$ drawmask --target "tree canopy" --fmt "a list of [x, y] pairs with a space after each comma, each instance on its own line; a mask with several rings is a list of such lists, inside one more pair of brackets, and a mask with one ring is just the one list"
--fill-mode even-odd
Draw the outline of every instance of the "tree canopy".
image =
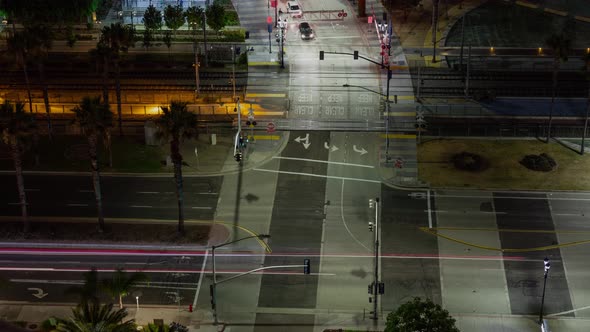
[[455, 320], [449, 315], [448, 311], [444, 309], [439, 305], [433, 303], [430, 299], [422, 300], [417, 297], [403, 304], [395, 311], [390, 313], [387, 317], [385, 332], [459, 332], [459, 330], [455, 325]]
[[206, 10], [207, 24], [213, 29], [218, 32], [225, 27], [225, 10], [223, 6], [217, 3], [210, 5]]
[[146, 10], [144, 14], [143, 20], [142, 20], [146, 28], [152, 30], [157, 30], [161, 29], [162, 25], [162, 18], [161, 11], [157, 10], [153, 5], [150, 5]]
[[167, 27], [175, 31], [181, 27], [185, 22], [185, 15], [183, 10], [181, 6], [174, 6], [168, 5], [164, 11], [164, 20]]
[[0, 11], [6, 12], [9, 17], [17, 20], [25, 25], [37, 25], [42, 24], [50, 26], [58, 24], [63, 24], [78, 23], [82, 17], [89, 15], [97, 9], [100, 0], [53, 0], [49, 1], [45, 0], [0, 0]]

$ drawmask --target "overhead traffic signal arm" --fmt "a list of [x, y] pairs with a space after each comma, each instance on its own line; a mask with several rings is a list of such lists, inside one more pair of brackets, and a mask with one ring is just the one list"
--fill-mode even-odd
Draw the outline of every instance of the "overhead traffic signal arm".
[[341, 52], [321, 51], [319, 52], [320, 60], [324, 60], [324, 58], [325, 54], [329, 54], [346, 55], [352, 55], [355, 60], [359, 58], [363, 59], [370, 62], [380, 66], [385, 67], [383, 64], [366, 57], [359, 55], [358, 51], [354, 51], [354, 53]]

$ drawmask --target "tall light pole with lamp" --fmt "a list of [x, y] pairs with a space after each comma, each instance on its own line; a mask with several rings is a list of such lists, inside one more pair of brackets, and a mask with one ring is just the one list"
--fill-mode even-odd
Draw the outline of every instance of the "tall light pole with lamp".
[[550, 263], [548, 258], [546, 257], [543, 262], [544, 262], [544, 279], [542, 295], [541, 307], [540, 310], [539, 323], [541, 327], [541, 331], [546, 331], [545, 329], [545, 325], [543, 319], [543, 311], [545, 295], [546, 283], [548, 275], [550, 268]]
[[372, 295], [373, 309], [371, 318], [374, 320], [378, 320], [378, 296], [384, 294], [384, 283], [379, 281], [379, 262], [380, 254], [379, 256], [380, 244], [379, 221], [379, 210], [380, 202], [379, 198], [369, 199], [369, 207], [375, 209], [375, 216], [374, 223], [370, 221], [369, 224], [369, 230], [374, 233], [374, 278], [373, 283], [369, 285], [369, 293]]

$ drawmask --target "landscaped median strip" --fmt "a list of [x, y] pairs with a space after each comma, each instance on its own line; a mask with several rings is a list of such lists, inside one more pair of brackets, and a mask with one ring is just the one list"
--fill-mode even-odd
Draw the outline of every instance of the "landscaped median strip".
[[248, 66], [279, 66], [280, 64], [279, 62], [275, 61], [265, 61], [263, 62], [248, 62]]
[[287, 94], [283, 93], [247, 93], [246, 96], [246, 100], [249, 98], [273, 98], [285, 98]]

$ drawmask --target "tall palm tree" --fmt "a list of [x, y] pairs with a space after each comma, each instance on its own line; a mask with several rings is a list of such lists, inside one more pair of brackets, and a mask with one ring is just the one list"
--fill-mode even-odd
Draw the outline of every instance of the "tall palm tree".
[[22, 155], [29, 145], [31, 135], [32, 137], [37, 129], [35, 120], [31, 113], [24, 112], [24, 104], [19, 102], [13, 105], [7, 99], [0, 107], [0, 131], [3, 140], [10, 148], [15, 169], [17, 186], [19, 195], [19, 202], [21, 206], [21, 213], [23, 224], [23, 231], [27, 234], [30, 230], [30, 224], [28, 217], [26, 194], [24, 184], [22, 165]]
[[24, 32], [18, 31], [14, 31], [7, 41], [8, 51], [14, 55], [16, 60], [15, 63], [22, 67], [28, 96], [29, 106], [29, 112], [33, 113], [32, 101], [32, 97], [29, 78], [28, 74], [27, 59], [28, 47], [27, 36]]
[[113, 115], [108, 105], [101, 103], [100, 97], [84, 97], [81, 103], [74, 108], [75, 117], [74, 122], [79, 124], [81, 128], [87, 137], [89, 146], [89, 153], [91, 164], [94, 190], [99, 224], [98, 228], [100, 232], [104, 232], [104, 220], [102, 204], [102, 200], [100, 176], [97, 150], [98, 140], [99, 137], [104, 138], [107, 134], [113, 124]]
[[161, 107], [163, 114], [155, 121], [158, 128], [157, 135], [158, 138], [164, 138], [169, 140], [171, 157], [174, 167], [174, 179], [175, 179], [179, 213], [178, 220], [178, 232], [180, 236], [184, 235], [183, 193], [182, 164], [182, 156], [180, 152], [181, 143], [186, 139], [195, 138], [198, 136], [197, 117], [195, 113], [188, 111], [186, 102], [172, 101], [169, 107]]
[[126, 309], [113, 310], [113, 304], [101, 305], [97, 303], [86, 304], [72, 309], [72, 316], [67, 320], [60, 320], [56, 327], [56, 331], [63, 332], [132, 332], [136, 330], [136, 325], [134, 319], [124, 321], [128, 314]]
[[119, 304], [119, 308], [122, 309], [123, 305], [122, 299], [130, 293], [140, 282], [147, 281], [149, 277], [145, 274], [139, 272], [130, 274], [125, 272], [122, 268], [118, 268], [112, 278], [103, 280], [102, 285], [104, 290], [110, 295], [114, 298], [118, 297]]
[[52, 139], [52, 132], [51, 111], [49, 102], [48, 87], [46, 83], [45, 70], [45, 63], [49, 50], [52, 46], [53, 33], [49, 27], [41, 25], [35, 25], [27, 28], [25, 32], [27, 35], [28, 45], [30, 54], [37, 64], [39, 73], [40, 84], [43, 92], [43, 98], [47, 117], [49, 138]]
[[135, 32], [132, 27], [123, 25], [119, 23], [109, 25], [102, 28], [99, 43], [108, 49], [107, 53], [115, 68], [115, 80], [117, 104], [118, 123], [119, 133], [122, 137], [122, 122], [121, 97], [120, 74], [120, 64], [121, 52], [126, 53], [129, 47], [133, 47], [135, 43]]
[[551, 102], [548, 122], [548, 126], [546, 143], [548, 143], [551, 136], [551, 129], [553, 116], [554, 104], [556, 95], [557, 85], [557, 77], [561, 62], [566, 62], [571, 51], [571, 43], [570, 39], [563, 34], [555, 34], [548, 37], [545, 43], [552, 50], [553, 58], [552, 92]]
[[[582, 140], [580, 154], [583, 155], [585, 151], [585, 140], [590, 112], [590, 85], [588, 91], [585, 116], [584, 127], [582, 135]], [[590, 81], [590, 52], [586, 52], [582, 58], [584, 65], [583, 69], [586, 77], [586, 81]]]

